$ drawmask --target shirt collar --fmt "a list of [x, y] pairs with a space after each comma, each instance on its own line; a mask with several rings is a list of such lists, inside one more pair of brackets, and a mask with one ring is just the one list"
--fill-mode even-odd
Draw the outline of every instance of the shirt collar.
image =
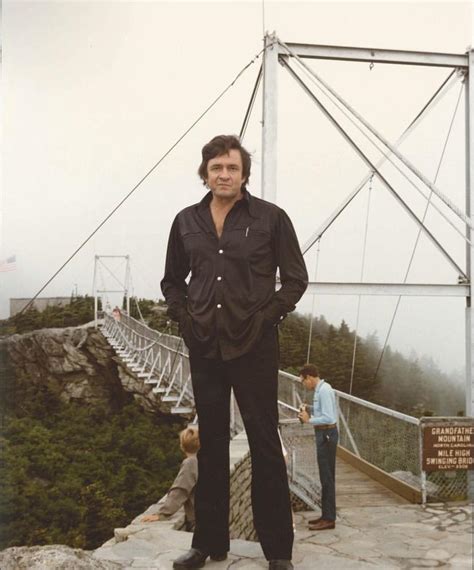
[[[255, 200], [245, 188], [243, 191], [243, 195], [242, 199], [237, 202], [241, 202], [247, 206], [250, 216], [257, 218], [258, 214], [256, 210], [256, 205]], [[212, 193], [210, 190], [201, 200], [198, 205], [199, 210], [202, 211], [208, 208], [210, 203], [212, 199]]]
[[199, 209], [204, 209], [208, 207], [212, 198], [212, 192], [210, 191], [205, 194], [205, 195], [199, 203], [198, 205]]
[[324, 379], [321, 379], [316, 388], [316, 392], [317, 394], [320, 390], [325, 381]]

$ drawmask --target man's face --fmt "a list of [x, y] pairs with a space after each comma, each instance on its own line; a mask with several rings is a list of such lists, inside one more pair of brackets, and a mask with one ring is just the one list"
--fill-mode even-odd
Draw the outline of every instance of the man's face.
[[240, 152], [235, 149], [231, 149], [228, 154], [221, 155], [214, 158], [210, 159], [207, 165], [207, 176], [206, 181], [214, 197], [234, 201], [241, 197], [241, 187], [245, 180], [242, 173], [242, 161]]
[[313, 388], [315, 383], [314, 379], [310, 376], [309, 375], [305, 377], [301, 376], [300, 377], [301, 382], [306, 389], [311, 389]]

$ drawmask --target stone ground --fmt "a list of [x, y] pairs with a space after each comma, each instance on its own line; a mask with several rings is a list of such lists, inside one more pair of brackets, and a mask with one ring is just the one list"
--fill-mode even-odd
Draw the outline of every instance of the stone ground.
[[[407, 504], [396, 506], [375, 506], [342, 508], [338, 510], [338, 521], [335, 529], [317, 532], [307, 530], [307, 520], [315, 517], [315, 512], [303, 512], [295, 514], [296, 531], [293, 562], [296, 570], [314, 570], [322, 568], [333, 570], [374, 569], [405, 569], [415, 570], [427, 568], [473, 570], [473, 505], [454, 505], [432, 504], [425, 507]], [[141, 523], [136, 521], [126, 528], [117, 530], [116, 537], [94, 552], [94, 557], [99, 560], [116, 562], [127, 570], [137, 569], [148, 570], [170, 570], [174, 559], [190, 548], [191, 534], [173, 530], [171, 522]], [[240, 540], [232, 540], [228, 561], [220, 562], [207, 562], [205, 568], [212, 570], [260, 570], [268, 568], [259, 544]]]

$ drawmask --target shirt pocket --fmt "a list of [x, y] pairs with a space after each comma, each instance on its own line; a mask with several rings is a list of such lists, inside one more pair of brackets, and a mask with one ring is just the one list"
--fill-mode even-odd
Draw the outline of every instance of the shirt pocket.
[[210, 246], [210, 237], [209, 233], [202, 231], [192, 231], [181, 234], [184, 250], [190, 261], [192, 267], [195, 272], [196, 266], [209, 256]]
[[245, 234], [243, 246], [244, 253], [247, 260], [251, 265], [253, 270], [258, 273], [271, 273], [274, 265], [273, 260], [273, 255], [271, 235], [269, 232], [262, 229], [255, 229], [251, 227], [245, 228]]

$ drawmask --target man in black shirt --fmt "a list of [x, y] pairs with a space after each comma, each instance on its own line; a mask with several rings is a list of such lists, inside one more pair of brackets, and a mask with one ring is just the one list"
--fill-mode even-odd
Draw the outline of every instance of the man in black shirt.
[[[293, 309], [307, 287], [307, 272], [292, 224], [285, 212], [275, 205], [250, 195], [245, 188], [250, 176], [251, 158], [236, 137], [220, 135], [214, 138], [202, 148], [202, 161], [198, 173], [210, 191], [200, 202], [181, 211], [176, 217], [171, 228], [164, 276], [161, 285], [168, 307], [168, 315], [178, 322], [189, 352], [193, 390], [199, 421], [201, 447], [198, 454], [199, 476], [195, 495], [196, 526], [191, 550], [173, 563], [176, 569], [201, 568], [209, 555], [214, 560], [225, 560], [229, 547], [229, 489], [230, 393], [233, 388], [246, 429], [252, 458], [252, 502], [255, 527], [271, 570], [291, 569], [293, 530], [286, 468], [277, 429], [278, 358], [279, 354], [277, 325]], [[275, 292], [275, 280], [277, 268], [280, 274], [281, 288]]]

